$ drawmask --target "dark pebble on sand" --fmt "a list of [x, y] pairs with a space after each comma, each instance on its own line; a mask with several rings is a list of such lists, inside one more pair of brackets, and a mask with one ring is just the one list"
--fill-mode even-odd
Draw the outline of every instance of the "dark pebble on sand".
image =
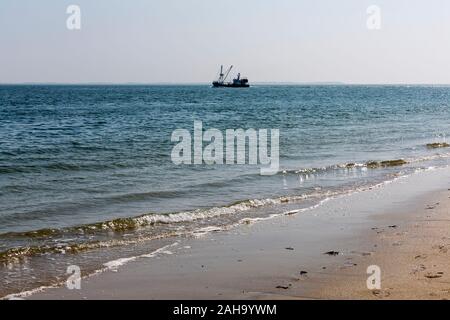
[[290, 289], [288, 288], [292, 285], [289, 284], [289, 286], [285, 286], [279, 285], [275, 287], [278, 289]]

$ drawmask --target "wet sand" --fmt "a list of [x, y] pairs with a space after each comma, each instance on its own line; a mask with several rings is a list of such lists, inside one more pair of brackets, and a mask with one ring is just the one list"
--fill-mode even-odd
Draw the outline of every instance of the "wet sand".
[[[210, 233], [198, 238], [186, 238], [174, 240], [174, 244], [149, 257], [137, 259], [115, 269], [98, 274], [82, 280], [80, 290], [70, 290], [65, 287], [50, 289], [31, 295], [27, 299], [414, 299], [437, 299], [450, 298], [450, 194], [450, 168], [421, 172], [378, 187], [329, 200], [317, 208], [294, 215], [289, 215], [251, 224], [243, 224], [226, 231]], [[369, 290], [365, 284], [369, 275], [365, 272], [370, 265], [378, 265], [381, 271], [381, 290]], [[324, 254], [332, 250], [336, 255]]]

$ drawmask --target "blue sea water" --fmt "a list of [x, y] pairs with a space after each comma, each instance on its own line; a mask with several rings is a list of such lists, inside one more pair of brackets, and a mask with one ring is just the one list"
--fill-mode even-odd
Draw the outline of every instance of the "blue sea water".
[[[426, 144], [446, 141], [450, 131], [450, 86], [366, 86], [352, 85], [302, 86], [262, 85], [244, 89], [214, 89], [206, 85], [177, 86], [115, 85], [2, 85], [0, 89], [0, 260], [5, 270], [0, 269], [0, 294], [13, 292], [17, 287], [28, 288], [56, 281], [68, 262], [85, 263], [88, 270], [93, 270], [112, 258], [152, 247], [154, 239], [184, 234], [213, 225], [227, 225], [246, 218], [265, 216], [277, 211], [309, 206], [329, 195], [377, 183], [422, 167], [447, 165], [450, 152], [445, 148], [427, 148]], [[280, 172], [272, 176], [260, 176], [258, 165], [175, 165], [170, 157], [173, 146], [171, 135], [174, 129], [187, 129], [192, 132], [194, 121], [202, 121], [204, 129], [278, 129], [280, 133]], [[59, 261], [37, 281], [24, 277], [24, 270], [48, 270], [50, 257]], [[379, 162], [402, 159], [407, 163], [400, 165]]]

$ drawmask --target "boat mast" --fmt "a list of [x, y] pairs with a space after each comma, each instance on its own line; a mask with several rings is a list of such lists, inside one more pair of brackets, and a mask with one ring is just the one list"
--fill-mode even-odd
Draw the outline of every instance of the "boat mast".
[[233, 67], [233, 65], [231, 65], [229, 69], [227, 71], [225, 75], [225, 76], [222, 81], [224, 82], [228, 76], [228, 75]]
[[221, 65], [219, 77], [218, 82], [223, 82], [223, 75], [224, 77], [223, 70], [223, 65]]

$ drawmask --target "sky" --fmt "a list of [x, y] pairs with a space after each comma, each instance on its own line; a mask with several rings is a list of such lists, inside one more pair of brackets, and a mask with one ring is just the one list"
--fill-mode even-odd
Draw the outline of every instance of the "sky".
[[[229, 0], [223, 1], [199, 0], [0, 0], [0, 83], [47, 82], [62, 83], [209, 83], [216, 77], [220, 65], [232, 65], [252, 82], [340, 82], [358, 84], [450, 84], [450, 0]], [[75, 4], [81, 8], [81, 30], [69, 30], [66, 25], [68, 6]], [[367, 8], [375, 4], [380, 10], [380, 29], [369, 29]]]

